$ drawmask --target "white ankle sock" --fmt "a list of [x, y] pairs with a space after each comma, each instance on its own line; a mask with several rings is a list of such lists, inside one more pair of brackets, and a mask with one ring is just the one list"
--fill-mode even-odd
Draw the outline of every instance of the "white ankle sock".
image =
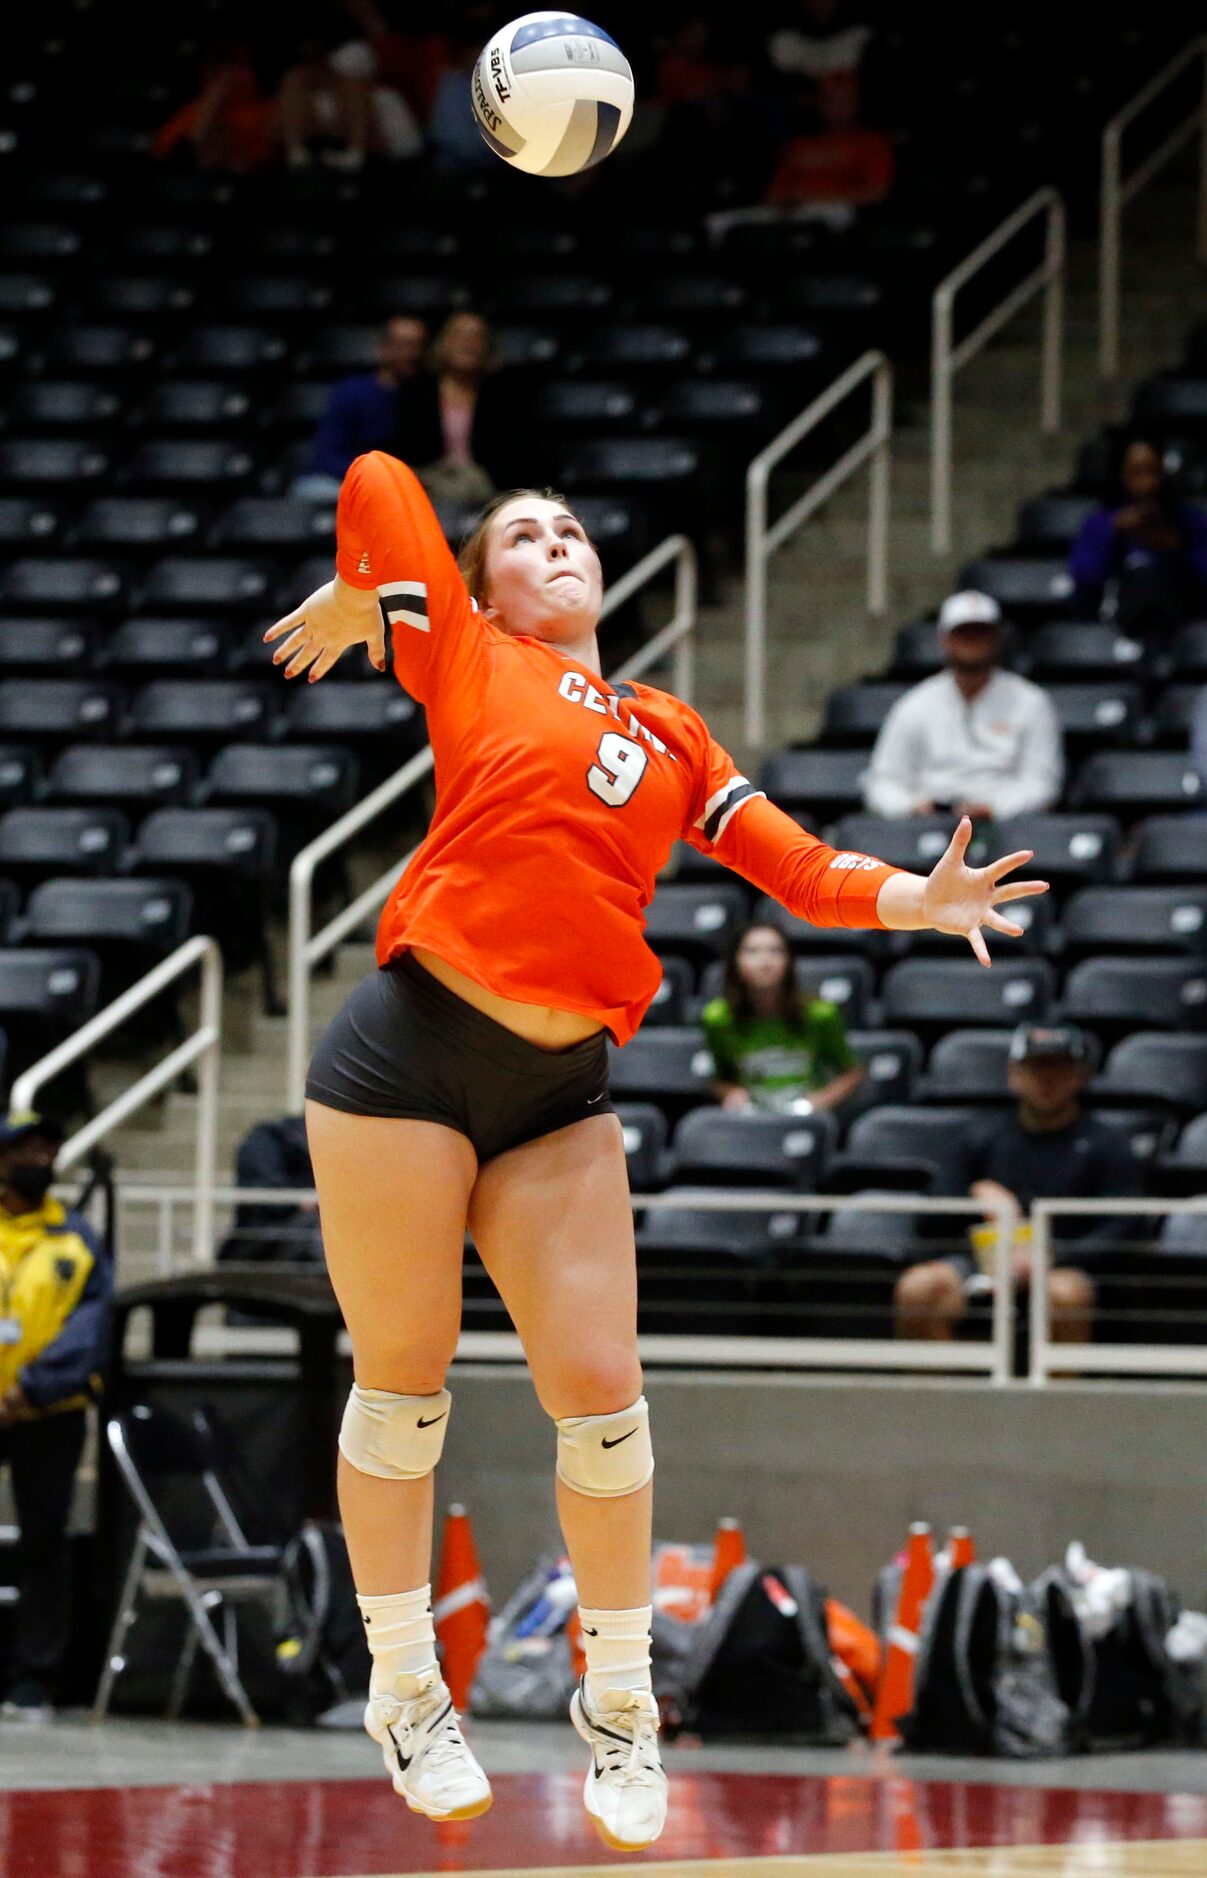
[[587, 1664], [586, 1680], [588, 1697], [597, 1706], [606, 1692], [651, 1692], [651, 1638], [652, 1606], [621, 1610], [597, 1610], [579, 1606], [583, 1648]]
[[430, 1584], [417, 1589], [390, 1595], [357, 1597], [372, 1661], [371, 1689], [374, 1693], [392, 1690], [400, 1675], [419, 1675], [435, 1667], [437, 1662]]

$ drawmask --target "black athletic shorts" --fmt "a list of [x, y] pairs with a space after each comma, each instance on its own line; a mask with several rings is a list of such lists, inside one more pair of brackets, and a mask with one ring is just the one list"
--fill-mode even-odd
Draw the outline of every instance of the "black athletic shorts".
[[306, 1086], [306, 1098], [348, 1113], [438, 1122], [468, 1137], [481, 1164], [504, 1151], [587, 1117], [613, 1112], [608, 1090], [608, 1057], [604, 1030], [566, 1048], [549, 1050], [529, 1042], [463, 1000], [406, 953], [366, 978], [352, 993], [327, 1030], [313, 1055]]

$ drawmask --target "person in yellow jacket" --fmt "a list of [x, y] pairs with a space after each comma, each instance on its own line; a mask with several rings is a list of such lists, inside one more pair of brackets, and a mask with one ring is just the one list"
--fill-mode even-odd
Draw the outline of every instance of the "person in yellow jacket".
[[84, 1443], [86, 1406], [96, 1393], [107, 1350], [113, 1282], [110, 1260], [89, 1222], [48, 1195], [64, 1130], [58, 1122], [29, 1112], [0, 1120], [0, 1467], [8, 1466], [19, 1528], [13, 1682], [0, 1712], [6, 1720], [49, 1720], [68, 1637], [70, 1587], [67, 1530], [74, 1479]]

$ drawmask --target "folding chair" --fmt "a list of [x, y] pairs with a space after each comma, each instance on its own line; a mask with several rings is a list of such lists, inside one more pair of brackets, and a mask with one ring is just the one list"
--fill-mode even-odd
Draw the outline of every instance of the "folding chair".
[[[180, 1602], [188, 1613], [189, 1627], [173, 1678], [166, 1719], [180, 1718], [199, 1645], [210, 1658], [220, 1685], [247, 1727], [259, 1722], [239, 1675], [236, 1606], [250, 1602], [276, 1603], [282, 1594], [281, 1548], [249, 1545], [216, 1472], [218, 1436], [206, 1409], [196, 1409], [189, 1422], [146, 1404], [136, 1404], [107, 1418], [106, 1436], [124, 1484], [141, 1516], [106, 1650], [105, 1664], [94, 1702], [93, 1720], [105, 1718], [116, 1682], [126, 1665], [124, 1646], [142, 1600]], [[206, 1494], [213, 1517], [213, 1542], [203, 1547], [176, 1545], [147, 1483], [169, 1479], [193, 1481]], [[214, 1620], [221, 1614], [221, 1636]]]

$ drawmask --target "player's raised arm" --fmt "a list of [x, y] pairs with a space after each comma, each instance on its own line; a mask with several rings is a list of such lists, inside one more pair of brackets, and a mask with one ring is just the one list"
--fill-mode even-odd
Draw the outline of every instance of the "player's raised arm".
[[308, 672], [311, 682], [323, 676], [348, 648], [364, 643], [377, 669], [385, 669], [387, 628], [391, 630], [393, 663], [400, 682], [420, 702], [429, 702], [446, 669], [466, 647], [468, 633], [477, 632], [470, 599], [428, 497], [408, 466], [379, 451], [355, 459], [344, 478], [338, 506], [336, 576], [265, 633], [266, 642], [279, 642], [273, 661], [284, 664], [289, 678]]
[[683, 832], [690, 844], [743, 875], [797, 917], [822, 927], [905, 930], [933, 929], [965, 937], [982, 965], [991, 963], [981, 927], [1017, 938], [1022, 930], [996, 910], [1001, 904], [1047, 891], [1047, 883], [1039, 881], [1004, 882], [1004, 877], [1032, 856], [1023, 850], [983, 868], [968, 868], [964, 858], [973, 828], [966, 817], [958, 825], [947, 850], [929, 876], [915, 875], [858, 852], [839, 852], [803, 830], [742, 776], [727, 753], [710, 738], [699, 776], [691, 823]]

